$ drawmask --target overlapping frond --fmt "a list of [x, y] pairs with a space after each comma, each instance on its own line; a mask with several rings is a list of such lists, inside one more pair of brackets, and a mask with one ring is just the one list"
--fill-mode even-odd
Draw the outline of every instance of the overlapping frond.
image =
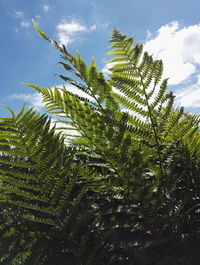
[[[76, 211], [81, 216], [76, 209], [83, 198], [84, 194], [84, 187], [78, 187], [79, 177], [81, 177], [78, 166], [74, 160], [73, 150], [65, 146], [63, 137], [55, 133], [55, 128], [50, 128], [50, 120], [46, 115], [41, 116], [32, 110], [27, 111], [23, 108], [19, 114], [7, 119], [2, 118], [0, 122], [0, 191], [1, 216], [0, 223], [1, 243], [1, 254], [0, 256], [1, 264], [15, 264], [15, 258], [25, 255], [23, 263], [27, 259], [27, 265], [30, 256], [33, 258], [32, 248], [39, 244], [40, 240], [47, 240], [49, 231], [56, 233], [71, 224], [71, 215], [69, 210], [76, 215]], [[24, 228], [28, 230], [24, 234], [19, 230]]]
[[[110, 83], [118, 92], [114, 93], [114, 97], [119, 104], [128, 111], [132, 113], [129, 123], [133, 126], [134, 125], [142, 130], [146, 129], [149, 133], [149, 144], [156, 149], [160, 162], [161, 175], [165, 174], [162, 165], [165, 156], [164, 151], [170, 141], [179, 141], [184, 135], [188, 135], [190, 128], [194, 128], [199, 123], [190, 117], [189, 120], [182, 107], [180, 110], [174, 110], [174, 99], [175, 97], [172, 92], [167, 92], [167, 79], [162, 81], [163, 66], [162, 61], [154, 60], [153, 57], [146, 52], [143, 52], [143, 48], [141, 44], [133, 46], [134, 37], [128, 38], [125, 34], [121, 34], [118, 30], [114, 30], [112, 38], [109, 40], [114, 43], [109, 47], [112, 49], [108, 54], [115, 57], [115, 58], [109, 61], [115, 64], [109, 69], [111, 72], [110, 79]], [[139, 116], [140, 122], [138, 122], [137, 116]]]
[[[53, 264], [94, 265], [124, 265], [141, 264], [139, 265], [197, 264], [200, 241], [199, 225], [200, 171], [200, 151], [199, 116], [186, 113], [183, 108], [174, 109], [174, 96], [172, 92], [167, 92], [167, 79], [162, 80], [163, 64], [144, 51], [141, 44], [133, 45], [134, 37], [129, 38], [117, 30], [113, 31], [111, 50], [109, 54], [114, 57], [109, 80], [97, 69], [93, 59], [88, 67], [79, 53], [74, 56], [67, 51], [65, 47], [52, 40], [41, 31], [34, 22], [37, 32], [59, 50], [63, 59], [60, 63], [69, 74], [57, 74], [66, 84], [61, 88], [41, 87], [27, 84], [42, 95], [46, 110], [53, 118], [55, 124], [52, 128], [52, 121], [45, 115], [40, 115], [32, 110], [26, 112], [24, 106], [17, 116], [10, 108], [11, 118], [0, 118], [0, 233], [1, 239], [0, 244], [0, 264], [48, 265]], [[68, 90], [68, 84], [74, 86], [83, 96]]]

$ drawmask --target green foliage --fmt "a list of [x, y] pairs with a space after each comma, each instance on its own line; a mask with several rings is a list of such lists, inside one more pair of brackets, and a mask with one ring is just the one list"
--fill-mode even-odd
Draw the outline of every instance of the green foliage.
[[[89, 67], [84, 62], [79, 53], [74, 56], [67, 51], [65, 47], [52, 40], [41, 31], [34, 22], [35, 27], [40, 36], [51, 43], [61, 53], [63, 60], [60, 64], [69, 74], [60, 76], [66, 83], [62, 88], [41, 87], [27, 84], [42, 95], [48, 115], [41, 115], [32, 110], [26, 111], [24, 106], [17, 116], [10, 109], [12, 118], [0, 118], [0, 221], [1, 247], [0, 264], [16, 265], [21, 264], [31, 265], [35, 264], [48, 265], [53, 264], [94, 265], [141, 265], [196, 264], [200, 262], [198, 252], [200, 245], [200, 179], [200, 147], [199, 116], [186, 113], [183, 108], [174, 109], [174, 95], [167, 91], [167, 80], [162, 80], [163, 64], [142, 50], [142, 44], [133, 45], [133, 37], [129, 38], [117, 30], [113, 31], [111, 50], [109, 54], [115, 58], [111, 60], [110, 76], [108, 80], [97, 70], [94, 60]], [[86, 94], [85, 98], [68, 91], [67, 82]], [[49, 117], [53, 115], [56, 124], [53, 128]], [[75, 132], [72, 137], [71, 132]]]

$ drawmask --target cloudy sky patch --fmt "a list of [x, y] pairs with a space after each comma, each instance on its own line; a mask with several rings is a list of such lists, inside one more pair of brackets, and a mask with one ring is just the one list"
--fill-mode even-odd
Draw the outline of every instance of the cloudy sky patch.
[[48, 12], [50, 8], [50, 6], [48, 5], [43, 5], [42, 7], [44, 11], [44, 12]]
[[154, 56], [154, 58], [158, 59], [162, 59], [164, 64], [164, 76], [169, 79], [169, 84], [174, 85], [179, 84], [189, 78], [196, 72], [197, 67], [200, 63], [200, 24], [188, 26], [189, 27], [181, 27], [177, 20], [161, 27], [158, 29], [156, 37], [152, 38], [145, 43], [144, 44], [144, 49]]
[[74, 19], [70, 20], [67, 20], [63, 19], [56, 27], [56, 29], [58, 33], [57, 35], [60, 43], [66, 45], [66, 46], [70, 43], [78, 39], [81, 33], [92, 31], [97, 29], [96, 25], [95, 24], [89, 27], [88, 27], [84, 25], [80, 22]]
[[8, 97], [13, 100], [13, 99], [22, 101], [23, 103], [28, 104], [28, 107], [32, 107], [37, 110], [41, 110], [44, 106], [44, 104], [42, 102], [42, 95], [38, 93], [23, 93], [19, 94], [12, 94]]
[[17, 18], [22, 18], [24, 15], [23, 11], [18, 10], [17, 12], [16, 9], [13, 13], [13, 17], [14, 16]]
[[[39, 37], [31, 23], [31, 18], [36, 18], [39, 28], [49, 36], [61, 43], [66, 45], [69, 52], [74, 55], [77, 49], [85, 62], [89, 64], [94, 56], [98, 69], [103, 70], [107, 77], [109, 65], [105, 65], [105, 61], [111, 58], [105, 55], [110, 45], [108, 41], [112, 35], [112, 31], [115, 27], [129, 36], [135, 35], [135, 43], [142, 42], [145, 49], [157, 59], [162, 59], [164, 64], [164, 77], [169, 77], [169, 87], [177, 96], [177, 103], [185, 106], [188, 111], [200, 112], [199, 94], [200, 86], [200, 19], [199, 15], [200, 5], [200, 0], [189, 1], [185, 0], [165, 1], [156, 0], [152, 1], [141, 0], [136, 2], [131, 0], [121, 1], [110, 0], [106, 1], [99, 0], [91, 1], [74, 1], [58, 0], [51, 6], [49, 0], [33, 1], [22, 0], [18, 1], [0, 1], [1, 19], [2, 27], [0, 27], [1, 41], [1, 62], [0, 66], [1, 78], [1, 98], [0, 103], [13, 107], [14, 110], [19, 108], [20, 103], [26, 102], [30, 104], [39, 106], [37, 97], [28, 96], [31, 91], [21, 85], [21, 82], [30, 83], [51, 87], [62, 82], [55, 74], [62, 70], [55, 64], [61, 60], [57, 51], [51, 49], [49, 44]], [[16, 100], [12, 100], [8, 95], [15, 95]], [[1, 108], [1, 116], [5, 113]]]
[[23, 20], [20, 24], [21, 27], [25, 28], [29, 28], [31, 25], [31, 23], [29, 21], [25, 20]]

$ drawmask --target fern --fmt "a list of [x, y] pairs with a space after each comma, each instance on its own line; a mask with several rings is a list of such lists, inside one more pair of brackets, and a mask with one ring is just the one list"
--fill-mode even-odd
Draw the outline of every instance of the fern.
[[[24, 253], [23, 262], [28, 261], [33, 254], [32, 251], [40, 241], [40, 237], [34, 236], [37, 231], [44, 241], [49, 237], [46, 231], [51, 230], [54, 234], [70, 225], [70, 217], [69, 208], [77, 208], [83, 198], [84, 194], [82, 188], [77, 190], [79, 172], [78, 166], [73, 160], [73, 149], [72, 152], [64, 144], [64, 139], [59, 134], [55, 134], [55, 128], [50, 129], [50, 119], [46, 116], [40, 116], [32, 110], [27, 111], [23, 108], [19, 114], [7, 119], [3, 119], [0, 124], [0, 141], [4, 144], [0, 146], [1, 175], [0, 176], [0, 203], [4, 209], [1, 213], [1, 229], [3, 233], [1, 243], [1, 264], [15, 264], [15, 259]], [[27, 231], [28, 235], [18, 232], [23, 226]], [[10, 222], [15, 219], [15, 226]], [[3, 222], [4, 218], [8, 218], [7, 222]], [[39, 232], [45, 231], [43, 236]], [[9, 232], [12, 227], [12, 234]], [[12, 245], [9, 244], [12, 240]], [[19, 244], [19, 251], [15, 251], [18, 249]], [[15, 252], [11, 251], [12, 248]]]
[[[40, 36], [51, 43], [61, 54], [63, 61], [59, 62], [70, 75], [57, 74], [66, 82], [62, 88], [41, 87], [27, 84], [42, 95], [46, 110], [55, 119], [55, 125], [52, 129], [50, 117], [44, 115], [40, 115], [32, 110], [26, 111], [24, 106], [17, 116], [10, 108], [11, 118], [1, 118], [0, 125], [0, 203], [1, 207], [0, 222], [1, 246], [2, 252], [0, 259], [2, 264], [30, 264], [63, 264], [67, 263], [77, 265], [83, 264], [90, 265], [138, 264], [145, 265], [157, 264], [161, 265], [172, 264], [197, 264], [200, 243], [199, 222], [200, 155], [199, 116], [186, 113], [183, 108], [174, 109], [174, 94], [167, 91], [167, 79], [162, 80], [163, 64], [144, 51], [141, 43], [133, 46], [134, 38], [130, 38], [116, 30], [113, 31], [111, 50], [109, 54], [114, 57], [110, 62], [114, 63], [110, 70], [111, 74], [108, 81], [97, 68], [93, 59], [88, 67], [79, 53], [74, 56], [67, 51], [65, 47], [52, 40], [41, 31], [34, 22], [35, 27]], [[85, 93], [83, 97], [68, 90], [67, 82]], [[72, 132], [79, 132], [69, 138]], [[57, 134], [57, 129], [63, 130]]]

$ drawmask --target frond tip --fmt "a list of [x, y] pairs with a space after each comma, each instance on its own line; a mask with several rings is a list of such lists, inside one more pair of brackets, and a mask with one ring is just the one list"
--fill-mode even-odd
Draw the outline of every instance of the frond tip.
[[40, 36], [44, 39], [50, 42], [51, 42], [51, 40], [45, 33], [40, 30], [36, 23], [34, 19], [32, 19], [32, 22], [35, 29]]

